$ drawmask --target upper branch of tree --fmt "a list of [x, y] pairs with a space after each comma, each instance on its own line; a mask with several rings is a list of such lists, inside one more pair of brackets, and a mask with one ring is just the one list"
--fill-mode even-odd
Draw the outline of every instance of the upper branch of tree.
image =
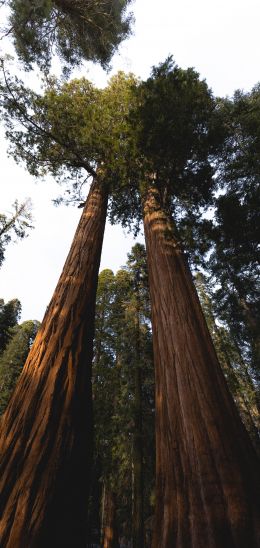
[[[12, 108], [20, 113], [19, 121], [25, 128], [30, 130], [32, 127], [36, 134], [42, 134], [46, 138], [53, 141], [58, 143], [63, 149], [71, 151], [71, 144], [69, 141], [61, 140], [59, 134], [54, 134], [50, 131], [47, 131], [45, 127], [35, 122], [32, 114], [31, 117], [28, 113], [28, 109], [25, 108], [24, 104], [21, 103], [21, 93], [23, 91], [25, 95], [28, 90], [26, 90], [21, 82], [19, 82], [19, 87], [12, 88], [8, 80], [3, 61], [2, 62], [2, 70], [4, 78], [5, 86], [8, 94], [11, 99], [12, 104]], [[84, 168], [94, 179], [96, 176], [96, 172], [90, 164], [84, 159], [79, 155], [78, 151], [74, 147], [73, 152], [75, 158], [74, 167], [79, 167]], [[18, 93], [16, 97], [15, 92], [16, 92], [18, 88]], [[34, 94], [35, 98], [36, 100], [36, 94]]]
[[10, 9], [9, 28], [5, 29], [4, 36], [11, 34], [19, 59], [25, 64], [26, 68], [32, 68], [32, 63], [37, 62], [44, 71], [48, 70], [50, 65], [53, 54], [58, 55], [65, 64], [66, 69], [74, 65], [78, 65], [85, 59], [99, 62], [106, 68], [114, 52], [125, 37], [129, 34], [132, 20], [131, 14], [127, 15], [126, 10], [131, 0], [89, 0], [78, 0], [2, 0], [1, 5]]
[[31, 201], [32, 200], [28, 199], [19, 205], [17, 199], [13, 205], [14, 210], [9, 216], [5, 214], [1, 213], [0, 216], [0, 266], [4, 259], [4, 254], [6, 247], [10, 242], [16, 238], [23, 239], [27, 234], [27, 230], [33, 228], [32, 222], [31, 207]]

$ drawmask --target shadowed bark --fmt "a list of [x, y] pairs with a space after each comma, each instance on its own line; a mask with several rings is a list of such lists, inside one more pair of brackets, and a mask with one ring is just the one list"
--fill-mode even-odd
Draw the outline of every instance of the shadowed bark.
[[107, 192], [96, 179], [93, 183], [62, 273], [39, 332], [26, 362], [16, 389], [1, 423], [1, 457], [0, 480], [1, 500], [0, 543], [3, 548], [83, 548], [85, 542], [86, 512], [92, 449], [91, 363], [92, 359], [96, 289], [107, 207]]
[[156, 511], [153, 548], [246, 548], [260, 547], [259, 484], [259, 469], [256, 455], [227, 388], [225, 380], [217, 359], [186, 260], [172, 224], [162, 208], [158, 191], [154, 187], [149, 189], [144, 204], [144, 221], [151, 300], [156, 382]]

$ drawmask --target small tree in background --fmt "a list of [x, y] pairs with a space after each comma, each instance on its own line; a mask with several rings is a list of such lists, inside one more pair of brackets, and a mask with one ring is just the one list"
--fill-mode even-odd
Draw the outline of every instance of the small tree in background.
[[218, 325], [216, 321], [217, 317], [217, 311], [206, 279], [203, 274], [199, 273], [196, 276], [195, 283], [204, 313], [214, 344], [223, 371], [228, 383], [230, 390], [239, 410], [242, 419], [250, 435], [258, 454], [260, 454], [259, 422], [260, 418], [256, 384], [250, 375], [247, 364], [244, 360], [239, 348], [233, 338], [228, 325]]
[[15, 387], [30, 349], [40, 326], [39, 322], [35, 321], [26, 321], [19, 325], [16, 325], [11, 328], [9, 341], [5, 349], [0, 357], [0, 414], [4, 413], [11, 395]]
[[6, 347], [12, 335], [12, 329], [18, 322], [21, 312], [21, 304], [18, 299], [14, 299], [6, 303], [5, 303], [3, 299], [0, 299], [0, 355], [2, 354]]
[[232, 335], [254, 377], [255, 381], [259, 384], [260, 360], [260, 344], [258, 322], [260, 311], [259, 288], [259, 241], [260, 235], [259, 212], [260, 203], [259, 180], [260, 161], [259, 157], [260, 137], [260, 85], [248, 93], [237, 91], [232, 99], [219, 100], [218, 114], [226, 131], [223, 146], [218, 157], [218, 168], [217, 177], [221, 191], [216, 200], [216, 209], [214, 221], [209, 228], [209, 235], [212, 239], [212, 249], [209, 261], [205, 265], [212, 279], [212, 284], [218, 284], [218, 289], [213, 293], [214, 301], [220, 317], [229, 324]]
[[[154, 429], [153, 425], [154, 419], [153, 376], [149, 303], [147, 297], [148, 291], [144, 247], [136, 243], [129, 257], [126, 269], [118, 271], [115, 277], [109, 269], [100, 273], [97, 299], [96, 331], [93, 376], [94, 398], [94, 421], [96, 429], [96, 457], [101, 467], [104, 490], [102, 511], [103, 521], [108, 526], [111, 519], [110, 528], [111, 532], [117, 514], [118, 530], [121, 534], [133, 538], [133, 546], [138, 547], [144, 546], [144, 518], [150, 515], [150, 500], [153, 481]], [[114, 511], [113, 518], [111, 512], [111, 497], [114, 498]], [[132, 528], [128, 519], [132, 513]], [[108, 516], [106, 510], [106, 500], [108, 505]]]
[[9, 216], [5, 214], [0, 214], [0, 267], [4, 259], [4, 255], [6, 247], [10, 242], [18, 239], [22, 239], [27, 236], [27, 230], [33, 228], [32, 223], [31, 206], [31, 202], [29, 199], [24, 202], [20, 204], [16, 201], [14, 202], [13, 207], [14, 210]]

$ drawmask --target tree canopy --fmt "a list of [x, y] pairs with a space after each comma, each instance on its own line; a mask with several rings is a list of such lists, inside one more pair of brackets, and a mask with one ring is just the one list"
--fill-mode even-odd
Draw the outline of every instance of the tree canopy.
[[212, 239], [212, 248], [210, 258], [206, 266], [212, 278], [212, 286], [218, 282], [219, 286], [215, 294], [215, 301], [219, 314], [229, 325], [246, 361], [251, 361], [255, 376], [259, 381], [260, 361], [260, 344], [258, 322], [260, 312], [259, 285], [259, 250], [260, 228], [259, 218], [260, 198], [259, 176], [260, 164], [260, 89], [259, 84], [249, 93], [237, 91], [232, 99], [219, 100], [218, 110], [226, 133], [222, 148], [218, 157], [217, 181], [221, 192], [216, 196], [215, 205], [216, 209], [214, 218], [207, 236]]
[[131, 0], [90, 0], [86, 2], [82, 0], [24, 0], [3, 0], [1, 4], [10, 8], [9, 26], [6, 31], [12, 36], [17, 55], [27, 68], [32, 68], [32, 63], [37, 62], [42, 70], [49, 69], [53, 54], [57, 55], [64, 61], [67, 68], [81, 63], [83, 59], [100, 62], [106, 68], [113, 54], [122, 40], [129, 34], [132, 17], [125, 12]]
[[[140, 82], [131, 75], [120, 73], [111, 79], [106, 89], [99, 89], [86, 79], [74, 80], [65, 84], [50, 78], [43, 94], [37, 94], [7, 76], [2, 88], [3, 94], [2, 105], [12, 152], [17, 161], [24, 160], [33, 176], [43, 174], [48, 171], [67, 185], [62, 198], [84, 200], [84, 181], [95, 174], [98, 166], [102, 166], [110, 193], [110, 219], [126, 225], [133, 224], [138, 228], [142, 213], [142, 198], [146, 185], [155, 183], [160, 192], [163, 205], [169, 212], [173, 212], [178, 229], [193, 262], [208, 268], [217, 283], [221, 281], [221, 287], [227, 289], [221, 298], [219, 292], [217, 299], [233, 317], [237, 327], [248, 324], [245, 307], [251, 312], [251, 331], [244, 326], [243, 336], [254, 349], [250, 351], [256, 363], [258, 351], [251, 340], [256, 337], [255, 319], [257, 315], [256, 281], [258, 274], [258, 251], [257, 214], [259, 194], [257, 179], [258, 169], [258, 144], [259, 90], [257, 86], [250, 94], [236, 93], [233, 99], [215, 99], [205, 83], [193, 69], [181, 70], [170, 58], [156, 68], [146, 82]], [[237, 296], [239, 285], [248, 296], [244, 309]], [[211, 207], [211, 220], [207, 215]], [[207, 261], [209, 250], [212, 258]], [[233, 290], [235, 281], [238, 288]]]
[[[259, 301], [257, 296], [258, 260], [258, 226], [257, 216], [259, 196], [258, 176], [259, 168], [259, 87], [249, 93], [236, 92], [233, 99], [215, 99], [205, 83], [193, 69], [182, 70], [170, 58], [156, 68], [146, 82], [140, 82], [134, 76], [120, 73], [112, 78], [106, 88], [99, 89], [86, 79], [74, 80], [65, 84], [53, 79], [49, 80], [42, 95], [29, 90], [18, 81], [14, 81], [6, 74], [2, 89], [2, 104], [11, 151], [17, 161], [24, 160], [31, 174], [38, 176], [48, 171], [67, 185], [62, 198], [84, 200], [84, 182], [96, 174], [97, 166], [102, 166], [110, 195], [110, 220], [138, 227], [142, 214], [142, 198], [148, 185], [157, 185], [164, 208], [173, 214], [180, 234], [193, 264], [208, 269], [214, 284], [222, 284], [215, 296], [222, 318], [226, 316], [245, 342], [245, 352], [257, 364], [259, 352], [256, 323]], [[248, 296], [243, 300], [241, 294]]]
[[[127, 137], [127, 118], [131, 96], [131, 90], [136, 81], [133, 75], [119, 74], [112, 77], [106, 89], [98, 89], [89, 81], [84, 78], [65, 83], [61, 83], [54, 78], [48, 81], [43, 95], [38, 94], [27, 88], [20, 81], [9, 79], [5, 73], [5, 82], [2, 87], [2, 102], [3, 112], [8, 129], [7, 136], [12, 144], [10, 151], [17, 161], [24, 160], [30, 173], [37, 176], [49, 172], [64, 181], [68, 175], [76, 181], [81, 175], [82, 168], [90, 176], [95, 176], [97, 167], [102, 165], [108, 174], [113, 173], [120, 168], [124, 158], [123, 144]], [[19, 127], [15, 126], [15, 118], [19, 123]], [[80, 180], [76, 186], [80, 186]]]
[[[138, 82], [133, 76], [120, 73], [112, 79], [104, 90], [97, 89], [89, 81], [82, 79], [63, 84], [53, 80], [49, 81], [43, 96], [26, 89], [20, 82], [13, 82], [6, 76], [3, 86], [3, 107], [8, 128], [7, 135], [12, 144], [11, 151], [17, 160], [25, 160], [30, 172], [35, 175], [48, 170], [56, 176], [62, 175], [64, 181], [64, 166], [73, 181], [73, 188], [77, 190], [82, 185], [82, 167], [92, 176], [98, 164], [106, 171], [106, 179], [110, 185], [110, 203], [111, 219], [120, 221], [124, 225], [134, 223], [138, 224], [142, 216], [142, 196], [145, 184], [151, 184], [155, 178], [163, 196], [165, 205], [178, 211], [180, 218], [188, 217], [190, 212], [197, 216], [201, 214], [200, 208], [210, 204], [214, 188], [213, 169], [209, 159], [209, 153], [215, 146], [211, 124], [215, 102], [206, 84], [193, 69], [183, 70], [177, 67], [171, 58], [154, 71], [146, 83]], [[15, 127], [17, 120], [21, 123], [21, 130]]]

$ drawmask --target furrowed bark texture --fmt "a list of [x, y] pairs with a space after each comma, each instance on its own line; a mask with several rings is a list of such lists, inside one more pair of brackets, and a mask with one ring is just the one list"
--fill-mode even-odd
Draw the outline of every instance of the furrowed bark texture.
[[260, 546], [259, 487], [259, 475], [258, 460], [229, 393], [213, 347], [185, 257], [174, 233], [174, 228], [161, 207], [159, 193], [154, 187], [148, 191], [144, 204], [144, 222], [151, 298], [156, 380], [156, 512], [153, 548], [240, 548]]
[[5, 548], [82, 548], [85, 544], [86, 511], [91, 460], [92, 438], [91, 371], [94, 327], [95, 298], [107, 207], [107, 192], [95, 181], [92, 186], [62, 273], [39, 332], [26, 362], [16, 389], [1, 423], [1, 456], [0, 479], [1, 500], [0, 545]]

